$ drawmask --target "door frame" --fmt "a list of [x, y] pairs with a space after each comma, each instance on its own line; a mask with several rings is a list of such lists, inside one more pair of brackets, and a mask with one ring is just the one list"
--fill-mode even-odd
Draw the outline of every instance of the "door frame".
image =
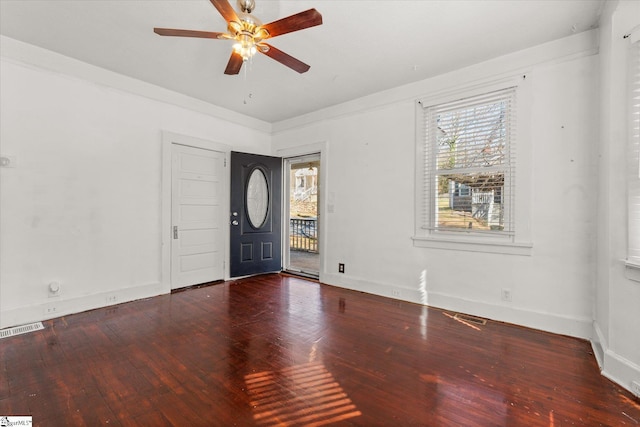
[[[308, 155], [289, 157], [283, 158], [283, 214], [288, 218], [283, 218], [283, 222], [282, 226], [288, 228], [285, 230], [283, 229], [283, 240], [282, 239], [283, 251], [282, 261], [283, 267], [283, 271], [290, 271], [295, 272], [295, 270], [289, 270], [291, 258], [290, 235], [290, 224], [291, 204], [290, 200], [291, 196], [291, 175], [292, 161], [296, 161], [296, 164], [305, 164], [309, 161], [301, 161], [310, 158], [318, 160], [319, 166], [318, 175], [321, 181], [322, 177], [320, 174], [322, 169], [320, 153], [313, 153]], [[321, 208], [322, 187], [320, 181], [316, 181], [317, 188], [317, 200], [316, 215], [318, 243], [318, 255], [320, 259], [320, 222], [319, 220]], [[307, 272], [299, 272], [303, 275]], [[320, 269], [320, 265], [317, 267]]]
[[[320, 155], [320, 169], [319, 171], [320, 179], [318, 183], [319, 188], [318, 193], [318, 221], [319, 243], [318, 247], [320, 255], [319, 281], [324, 282], [323, 278], [326, 273], [325, 262], [325, 256], [327, 244], [327, 227], [326, 214], [333, 212], [333, 205], [329, 206], [326, 202], [334, 197], [327, 191], [329, 179], [328, 174], [328, 143], [324, 141], [293, 147], [284, 148], [275, 150], [274, 155], [286, 159], [292, 157], [298, 157], [308, 155]], [[288, 257], [284, 252], [289, 247], [283, 243], [288, 240], [289, 236], [285, 235], [290, 227], [284, 222], [288, 220], [288, 208], [289, 200], [284, 195], [289, 193], [288, 188], [285, 188], [283, 182], [283, 224], [282, 229], [283, 249], [283, 261], [285, 256]]]
[[230, 190], [229, 171], [229, 161], [231, 146], [217, 142], [179, 134], [163, 130], [162, 134], [161, 199], [161, 251], [160, 280], [163, 291], [167, 293], [172, 291], [171, 276], [171, 255], [172, 221], [171, 205], [172, 201], [172, 184], [171, 180], [172, 170], [172, 145], [180, 145], [225, 153], [224, 157], [226, 166], [223, 175], [223, 214], [220, 221], [224, 221], [223, 233], [224, 239], [224, 264], [223, 271], [225, 281], [229, 279], [229, 233], [228, 220]]

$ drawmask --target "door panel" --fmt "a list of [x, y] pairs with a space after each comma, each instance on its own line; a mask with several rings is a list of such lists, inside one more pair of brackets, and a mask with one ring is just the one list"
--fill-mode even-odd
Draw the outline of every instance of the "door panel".
[[282, 267], [281, 253], [282, 249], [281, 236], [282, 158], [244, 153], [231, 152], [231, 175], [230, 258], [230, 277], [236, 277], [262, 273], [280, 271]]
[[172, 211], [171, 278], [172, 288], [177, 288], [224, 279], [224, 244], [223, 227], [226, 222], [224, 217], [222, 200], [224, 177], [224, 153], [174, 144], [172, 148]]

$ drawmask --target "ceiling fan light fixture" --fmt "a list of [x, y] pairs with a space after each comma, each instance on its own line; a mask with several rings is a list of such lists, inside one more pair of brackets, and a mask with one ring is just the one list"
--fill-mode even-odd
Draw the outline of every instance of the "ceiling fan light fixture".
[[246, 11], [243, 6], [243, 12], [238, 13], [238, 21], [230, 21], [228, 24], [229, 38], [237, 41], [233, 46], [234, 51], [242, 57], [244, 63], [257, 53], [258, 49], [256, 45], [263, 39], [268, 37], [270, 33], [265, 29], [261, 28], [262, 22], [250, 14], [250, 10]]
[[250, 35], [242, 34], [236, 37], [237, 42], [233, 46], [234, 51], [240, 55], [244, 61], [249, 60], [257, 51], [256, 43]]

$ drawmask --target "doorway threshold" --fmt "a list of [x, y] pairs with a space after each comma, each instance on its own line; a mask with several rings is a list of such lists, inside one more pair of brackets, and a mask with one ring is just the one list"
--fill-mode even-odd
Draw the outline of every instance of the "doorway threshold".
[[315, 281], [319, 281], [319, 273], [293, 270], [284, 270], [283, 269], [282, 274], [292, 276], [315, 280]]
[[200, 288], [214, 285], [224, 283], [224, 280], [220, 279], [222, 280], [217, 280], [198, 284], [176, 288], [172, 289], [170, 293], [172, 294], [182, 292], [187, 290], [196, 289]]

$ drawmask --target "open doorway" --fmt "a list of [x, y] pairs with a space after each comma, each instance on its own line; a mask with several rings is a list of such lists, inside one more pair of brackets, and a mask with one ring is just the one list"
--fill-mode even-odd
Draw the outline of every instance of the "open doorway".
[[285, 270], [292, 273], [315, 278], [319, 277], [320, 266], [319, 237], [319, 214], [320, 153], [285, 159], [285, 166], [286, 188], [289, 193], [285, 195], [288, 218], [286, 222], [288, 239], [285, 239]]

